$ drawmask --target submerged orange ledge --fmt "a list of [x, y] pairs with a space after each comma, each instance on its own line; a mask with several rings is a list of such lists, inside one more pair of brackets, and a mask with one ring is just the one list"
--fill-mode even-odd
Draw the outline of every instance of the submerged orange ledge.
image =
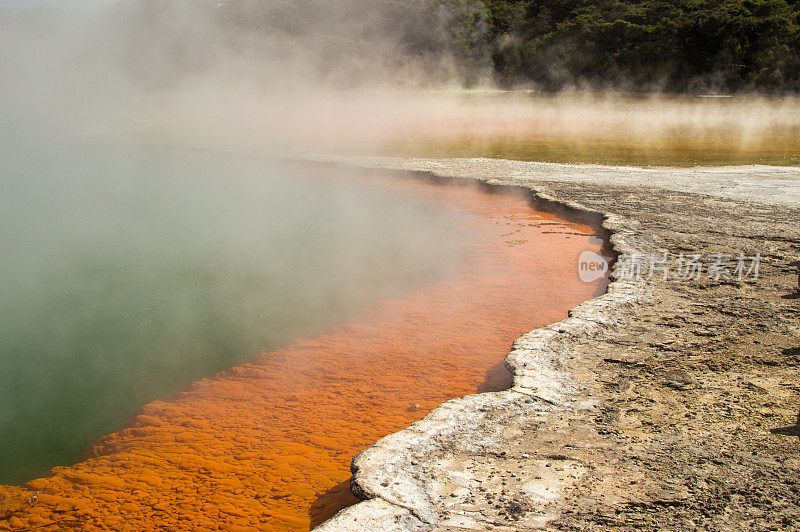
[[508, 387], [509, 377], [501, 362], [515, 338], [532, 329], [565, 318], [569, 308], [604, 291], [606, 280], [582, 284], [577, 275], [578, 256], [584, 250], [601, 250], [593, 228], [532, 210], [526, 198], [505, 194], [488, 194], [472, 186], [436, 186], [410, 178], [361, 176], [373, 186], [377, 182], [402, 194], [426, 198], [466, 214], [470, 245], [465, 260], [452, 277], [405, 296], [380, 303], [358, 318], [314, 339], [303, 340], [197, 383], [170, 401], [148, 403], [127, 427], [103, 438], [87, 450], [84, 460], [70, 467], [55, 467], [48, 477], [31, 481], [22, 488], [0, 487], [0, 503], [5, 493], [5, 515], [0, 504], [0, 530], [110, 529], [115, 530], [308, 530], [355, 501], [348, 488], [350, 459], [378, 438], [406, 427], [442, 402], [458, 396]]

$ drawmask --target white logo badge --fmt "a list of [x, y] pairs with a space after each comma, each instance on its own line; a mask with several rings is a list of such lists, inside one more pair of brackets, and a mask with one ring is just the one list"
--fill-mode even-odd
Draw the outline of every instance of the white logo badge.
[[582, 282], [592, 282], [602, 277], [608, 272], [609, 266], [608, 260], [602, 256], [592, 251], [583, 251], [579, 258], [579, 276]]

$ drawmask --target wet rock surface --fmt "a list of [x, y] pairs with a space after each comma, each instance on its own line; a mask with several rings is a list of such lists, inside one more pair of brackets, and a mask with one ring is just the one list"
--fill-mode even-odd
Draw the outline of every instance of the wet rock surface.
[[[448, 402], [406, 430], [384, 438], [353, 459], [353, 491], [370, 501], [346, 509], [319, 530], [519, 530], [545, 528], [558, 530], [667, 528], [782, 530], [796, 528], [800, 518], [800, 433], [797, 423], [800, 400], [800, 302], [796, 264], [800, 251], [800, 170], [780, 168], [660, 169], [594, 168], [481, 160], [372, 159], [346, 160], [351, 164], [421, 171], [533, 188], [544, 198], [603, 214], [617, 252], [676, 255], [727, 253], [761, 256], [758, 279], [731, 280], [662, 278], [616, 279], [606, 295], [578, 306], [569, 319], [521, 337], [505, 361], [516, 377], [511, 391], [471, 396]], [[613, 274], [619, 277], [622, 265], [618, 261]]]

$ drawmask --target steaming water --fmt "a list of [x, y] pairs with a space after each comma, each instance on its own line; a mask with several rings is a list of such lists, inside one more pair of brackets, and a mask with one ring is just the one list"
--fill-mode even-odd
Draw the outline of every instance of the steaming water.
[[118, 427], [147, 401], [167, 397], [194, 381], [281, 346], [297, 336], [313, 336], [374, 301], [444, 276], [459, 256], [460, 234], [451, 230], [457, 217], [424, 201], [341, 180], [334, 182], [298, 170], [203, 152], [160, 148], [62, 148], [16, 151], [17, 155], [0, 159], [0, 362], [0, 483], [19, 483], [41, 474], [54, 465], [72, 463], [89, 443]]
[[[156, 400], [142, 406], [121, 430], [103, 436], [84, 451], [84, 460], [54, 469], [46, 477], [28, 480], [23, 489], [0, 485], [0, 495], [14, 514], [12, 528], [23, 530], [50, 525], [69, 528], [185, 529], [187, 522], [202, 530], [223, 527], [271, 530], [307, 530], [355, 500], [348, 487], [350, 458], [379, 438], [411, 424], [447, 399], [481, 391], [505, 389], [511, 380], [501, 361], [514, 339], [530, 329], [565, 318], [570, 307], [603, 291], [607, 280], [579, 283], [576, 266], [583, 251], [601, 251], [602, 241], [591, 227], [532, 209], [523, 191], [442, 183], [327, 168], [325, 174], [335, 186], [364, 187], [364, 198], [377, 202], [380, 210], [359, 207], [359, 202], [328, 188], [323, 206], [332, 201], [347, 210], [343, 220], [356, 219], [369, 238], [350, 238], [350, 225], [332, 216], [310, 230], [322, 232], [322, 250], [330, 249], [326, 235], [338, 242], [326, 264], [334, 264], [356, 244], [387, 243], [399, 252], [388, 264], [367, 253], [354, 253], [356, 261], [318, 274], [335, 281], [356, 292], [373, 274], [384, 280], [366, 293], [383, 297], [346, 317], [361, 301], [342, 305], [341, 322], [316, 336], [312, 333], [190, 385], [167, 401]], [[172, 168], [179, 176], [190, 169], [193, 180], [218, 163], [243, 176], [242, 163], [208, 159], [191, 166], [182, 161]], [[395, 198], [416, 198], [414, 210], [396, 209], [379, 192], [380, 188]], [[298, 176], [283, 170], [277, 184], [295, 188]], [[238, 224], [223, 240], [248, 235], [248, 225]], [[224, 187], [212, 188], [212, 209], [226, 196]], [[261, 221], [248, 210], [231, 209], [229, 215]], [[387, 226], [381, 216], [401, 216], [402, 224]], [[224, 225], [215, 220], [201, 229], [212, 234]], [[438, 217], [424, 214], [431, 208], [454, 214]], [[417, 245], [426, 251], [427, 259], [415, 258]], [[308, 202], [302, 195], [290, 195], [291, 202]], [[24, 502], [39, 491], [35, 505]], [[396, 263], [413, 266], [398, 273]], [[247, 290], [234, 295], [247, 302]], [[278, 212], [263, 223], [286, 216]], [[215, 303], [222, 308], [229, 307], [222, 298]], [[225, 257], [242, 257], [225, 249]], [[309, 290], [325, 285], [316, 280]], [[181, 360], [194, 364], [191, 354]], [[163, 157], [152, 159], [164, 167]], [[181, 337], [193, 342], [196, 334]], [[154, 218], [146, 209], [144, 219]]]

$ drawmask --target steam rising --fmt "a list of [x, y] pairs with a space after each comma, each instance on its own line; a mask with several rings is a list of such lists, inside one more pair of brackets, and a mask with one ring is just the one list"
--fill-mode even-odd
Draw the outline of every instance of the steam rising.
[[[447, 144], [420, 153], [430, 155], [469, 155], [474, 141], [503, 140], [515, 143], [518, 148], [494, 150], [495, 155], [585, 162], [606, 161], [603, 150], [633, 149], [636, 155], [688, 149], [687, 162], [702, 161], [701, 153], [716, 152], [721, 163], [727, 154], [736, 162], [758, 161], [795, 164], [800, 148], [800, 106], [797, 100], [743, 97], [725, 99], [577, 92], [548, 95], [494, 91], [484, 3], [478, 0], [409, 0], [402, 2], [363, 0], [232, 0], [221, 2], [182, 0], [122, 0], [115, 2], [94, 2], [0, 11], [1, 115], [9, 125], [2, 133], [18, 136], [20, 131], [67, 134], [80, 140], [192, 145], [240, 151], [396, 153], [412, 154], [430, 141]], [[587, 155], [554, 157], [546, 150], [522, 147], [549, 142], [580, 154], [588, 146], [592, 148]], [[493, 155], [492, 150], [481, 148], [474, 155]], [[411, 141], [409, 150], [397, 147]]]
[[385, 191], [251, 160], [186, 150], [130, 148], [79, 149], [71, 147], [0, 162], [0, 244], [6, 252], [0, 257], [0, 337], [0, 361], [0, 482], [20, 482], [77, 458], [80, 451], [95, 439], [118, 428], [125, 419], [150, 400], [167, 397], [193, 382], [299, 338], [313, 336], [361, 311], [370, 304], [442, 277], [458, 261], [461, 239], [449, 230], [451, 217], [421, 201], [399, 200]]
[[[237, 122], [261, 132], [264, 143], [281, 137], [275, 123], [263, 124], [247, 116], [247, 108], [276, 111], [297, 94], [318, 94], [355, 78], [381, 85], [390, 71], [399, 68], [410, 79], [432, 59], [389, 57], [393, 27], [362, 37], [384, 45], [333, 63], [363, 27], [342, 27], [343, 18], [330, 20], [309, 2], [300, 19], [274, 18], [281, 31], [247, 27], [252, 16], [203, 2], [127, 2], [54, 6], [0, 11], [0, 114], [3, 152], [0, 158], [0, 310], [0, 482], [21, 482], [72, 460], [94, 439], [119, 427], [127, 416], [151, 399], [168, 397], [193, 381], [280, 346], [299, 336], [313, 335], [380, 300], [444, 276], [458, 262], [461, 242], [452, 217], [423, 202], [397, 198], [365, 185], [323, 179], [311, 172], [250, 157], [222, 155], [241, 135], [216, 143]], [[198, 128], [214, 152], [179, 149]], [[271, 20], [293, 3], [263, 3]], [[322, 41], [310, 38], [323, 24], [332, 30]], [[441, 56], [435, 65], [457, 65]]]
[[[445, 142], [459, 145], [434, 154], [470, 155], [459, 148], [473, 141], [566, 142], [568, 146], [621, 144], [653, 151], [676, 140], [705, 149], [716, 146], [745, 155], [769, 148], [783, 155], [798, 154], [800, 108], [795, 101], [742, 98], [723, 101], [576, 93], [545, 96], [493, 92], [482, 2], [474, 0], [380, 2], [367, 0], [168, 1], [140, 0], [28, 3], [0, 4], [0, 246], [6, 250], [0, 260], [0, 458], [0, 481], [18, 481], [71, 458], [96, 436], [115, 428], [134, 406], [304, 333], [311, 333], [387, 294], [444, 275], [459, 250], [444, 216], [424, 206], [342, 186], [322, 185], [291, 169], [219, 153], [392, 152], [405, 142], [412, 150]], [[209, 148], [214, 152], [182, 151], [175, 146]]]

